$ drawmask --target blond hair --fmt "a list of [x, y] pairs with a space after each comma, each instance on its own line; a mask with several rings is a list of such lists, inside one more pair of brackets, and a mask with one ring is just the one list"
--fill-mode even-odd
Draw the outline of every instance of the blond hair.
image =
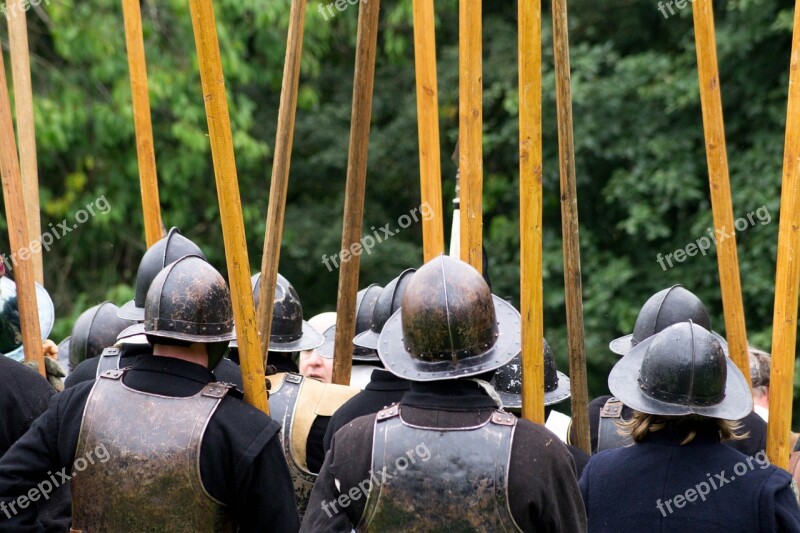
[[630, 419], [617, 422], [619, 435], [628, 436], [635, 442], [641, 442], [650, 433], [654, 433], [666, 429], [684, 434], [681, 445], [690, 443], [701, 429], [711, 426], [716, 426], [721, 441], [728, 440], [743, 440], [749, 435], [746, 431], [739, 433], [742, 426], [738, 421], [734, 421], [705, 417], [698, 415], [668, 416], [649, 414], [634, 410], [634, 414]]

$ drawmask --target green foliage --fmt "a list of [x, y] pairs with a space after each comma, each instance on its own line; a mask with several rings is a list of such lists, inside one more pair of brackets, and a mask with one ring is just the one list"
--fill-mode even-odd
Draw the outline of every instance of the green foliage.
[[[606, 347], [612, 338], [631, 331], [639, 308], [650, 294], [680, 282], [707, 302], [716, 330], [725, 333], [715, 253], [696, 255], [664, 271], [656, 260], [704, 236], [712, 224], [690, 7], [665, 20], [653, 2], [576, 0], [570, 4], [572, 80], [584, 292], [585, 334], [592, 396], [604, 392], [607, 372], [616, 360]], [[60, 336], [83, 309], [106, 298], [124, 301], [144, 249], [135, 142], [121, 8], [118, 0], [58, 0], [29, 15], [42, 205], [43, 227], [67, 218], [102, 194], [113, 207], [55, 243], [45, 258], [47, 285], [57, 304]], [[716, 3], [717, 37], [734, 213], [738, 218], [766, 205], [772, 221], [756, 224], [737, 235], [745, 311], [750, 341], [768, 350], [770, 344], [792, 11], [778, 0], [730, 0]], [[350, 7], [326, 22], [319, 11], [325, 0], [308, 2], [300, 92], [280, 269], [297, 286], [308, 316], [335, 307], [338, 271], [329, 272], [321, 261], [339, 250], [349, 134], [357, 8]], [[143, 1], [142, 6], [163, 219], [202, 245], [212, 263], [225, 270], [218, 209], [191, 23], [185, 0]], [[215, 0], [252, 269], [260, 263], [290, 2], [286, 1]], [[515, 2], [484, 2], [484, 226], [494, 291], [519, 302], [517, 29]], [[420, 204], [411, 2], [383, 5], [377, 63], [364, 232], [391, 222]], [[544, 226], [545, 332], [563, 370], [567, 365], [551, 18], [546, 6], [543, 18]], [[449, 229], [455, 166], [450, 159], [458, 129], [457, 1], [437, 2], [437, 47], [446, 225]], [[421, 261], [421, 226], [416, 223], [362, 257], [361, 285], [383, 283]]]

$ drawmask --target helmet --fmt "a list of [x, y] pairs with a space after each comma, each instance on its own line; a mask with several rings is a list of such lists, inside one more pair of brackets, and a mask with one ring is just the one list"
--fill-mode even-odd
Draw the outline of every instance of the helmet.
[[[613, 340], [609, 345], [611, 351], [620, 355], [625, 355], [635, 346], [647, 338], [674, 324], [690, 320], [705, 329], [711, 331], [710, 318], [705, 306], [699, 298], [690, 291], [678, 284], [658, 292], [650, 297], [641, 308], [636, 320], [633, 333]], [[723, 338], [717, 334], [712, 332], [718, 339], [727, 352], [727, 344]]]
[[169, 264], [184, 256], [189, 255], [197, 256], [206, 261], [205, 256], [198, 246], [190, 240], [182, 236], [177, 228], [172, 227], [166, 237], [158, 241], [146, 251], [140, 262], [137, 273], [134, 299], [123, 305], [118, 312], [118, 317], [129, 320], [143, 321], [146, 296], [149, 288], [156, 275]]
[[378, 295], [372, 315], [369, 329], [364, 331], [356, 336], [353, 341], [354, 345], [371, 350], [376, 350], [378, 346], [378, 339], [385, 324], [389, 317], [401, 307], [403, 296], [411, 279], [416, 271], [415, 269], [407, 269], [389, 283]]
[[380, 336], [378, 352], [387, 369], [399, 377], [414, 381], [448, 380], [477, 375], [500, 368], [520, 352], [520, 315], [509, 303], [493, 295], [481, 275], [468, 264], [447, 256], [440, 256], [427, 263], [414, 274], [403, 296], [401, 308], [387, 321]]
[[117, 316], [118, 308], [115, 304], [107, 301], [93, 307], [83, 312], [78, 318], [73, 326], [69, 348], [69, 368], [74, 369], [81, 361], [100, 355], [104, 348], [115, 345], [118, 334], [128, 327], [134, 325], [135, 321], [122, 319]]
[[[522, 408], [522, 373], [521, 356], [518, 354], [508, 363], [498, 369], [492, 381], [493, 386], [500, 396], [504, 408], [517, 410]], [[568, 377], [557, 370], [554, 355], [549, 344], [544, 339], [544, 402], [545, 406], [556, 404], [570, 397], [570, 382]]]
[[145, 304], [145, 316], [144, 329], [148, 338], [161, 338], [200, 343], [212, 343], [234, 339], [232, 305], [230, 292], [226, 282], [220, 273], [200, 256], [185, 256], [167, 266], [154, 279], [147, 293]]
[[[23, 361], [24, 357], [21, 328], [17, 298], [17, 289], [14, 281], [5, 276], [0, 278], [0, 353], [17, 361]], [[43, 341], [48, 337], [53, 327], [55, 316], [53, 303], [47, 291], [36, 282], [35, 288], [39, 319], [40, 331]]]
[[738, 420], [748, 415], [754, 407], [749, 385], [741, 372], [725, 354], [717, 338], [701, 326], [688, 321], [672, 325], [638, 344], [612, 368], [608, 382], [611, 393], [626, 405], [640, 412], [657, 415], [678, 416], [693, 414], [719, 419]]
[[[356, 322], [355, 333], [358, 335], [370, 329], [372, 322], [372, 318], [377, 301], [383, 289], [379, 284], [372, 284], [357, 293], [356, 316]], [[376, 362], [380, 362], [376, 350], [356, 345], [354, 340], [353, 355], [353, 361]]]
[[[303, 320], [303, 310], [298, 294], [289, 281], [283, 276], [278, 273], [273, 302], [273, 313], [270, 331], [269, 351], [289, 353], [313, 349], [321, 345], [324, 341], [322, 334], [316, 331], [308, 322]], [[258, 308], [260, 287], [261, 273], [257, 273], [251, 277], [251, 281], [256, 309]], [[238, 343], [233, 343], [231, 347], [237, 347]]]
[[752, 387], [769, 386], [770, 380], [771, 357], [768, 353], [753, 347], [749, 347], [748, 351], [749, 357], [749, 362], [751, 381]]

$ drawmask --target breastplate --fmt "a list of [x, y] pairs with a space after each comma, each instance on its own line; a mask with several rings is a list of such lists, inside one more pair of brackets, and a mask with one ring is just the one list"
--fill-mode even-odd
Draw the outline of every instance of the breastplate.
[[212, 415], [230, 388], [228, 384], [210, 383], [196, 395], [189, 397], [168, 397], [133, 390], [122, 384], [123, 370], [111, 370], [101, 375], [95, 384], [86, 403], [73, 467], [72, 492], [73, 530], [87, 532], [111, 531], [212, 532], [233, 530], [223, 505], [208, 494], [202, 483], [200, 471], [200, 448], [204, 432]]

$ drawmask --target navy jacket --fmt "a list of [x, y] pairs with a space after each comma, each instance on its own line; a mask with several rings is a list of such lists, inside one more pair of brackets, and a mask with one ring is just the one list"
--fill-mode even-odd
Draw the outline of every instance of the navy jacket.
[[633, 531], [661, 532], [677, 531], [681, 533], [723, 531], [728, 532], [756, 532], [800, 531], [800, 508], [788, 473], [769, 464], [764, 451], [751, 458], [719, 442], [716, 432], [699, 433], [691, 443], [680, 445], [681, 436], [665, 431], [651, 433], [643, 442], [629, 447], [603, 451], [591, 458], [580, 480], [580, 487], [586, 507], [590, 532]]

